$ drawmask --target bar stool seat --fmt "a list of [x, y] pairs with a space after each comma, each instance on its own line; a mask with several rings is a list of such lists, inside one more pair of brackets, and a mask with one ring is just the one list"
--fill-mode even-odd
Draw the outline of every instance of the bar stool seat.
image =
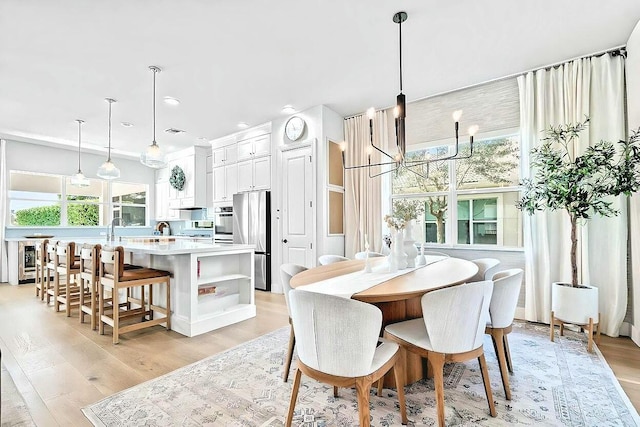
[[[117, 247], [106, 247], [102, 249], [100, 256], [99, 285], [99, 333], [104, 335], [104, 325], [107, 324], [113, 328], [113, 343], [117, 344], [121, 334], [165, 323], [167, 330], [171, 330], [170, 289], [170, 272], [149, 268], [125, 269], [124, 260], [124, 249], [120, 246]], [[166, 289], [165, 308], [154, 304], [153, 285], [164, 284]], [[111, 290], [112, 308], [111, 317], [106, 312], [105, 308], [106, 293]], [[142, 322], [121, 326], [121, 321], [128, 318], [141, 318]], [[119, 290], [126, 290], [126, 295], [121, 303]], [[132, 295], [135, 288], [139, 288], [139, 298]], [[148, 287], [148, 298], [145, 298], [145, 287]], [[164, 314], [164, 317], [158, 317], [154, 318], [156, 313]]]

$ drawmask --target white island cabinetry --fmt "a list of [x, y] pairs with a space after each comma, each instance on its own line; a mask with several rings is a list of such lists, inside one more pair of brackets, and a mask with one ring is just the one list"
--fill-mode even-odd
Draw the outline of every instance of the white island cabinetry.
[[171, 271], [171, 279], [172, 330], [190, 337], [197, 335], [254, 317], [256, 313], [254, 294], [254, 248], [249, 245], [217, 245], [177, 240], [167, 244], [139, 244], [123, 243], [124, 250], [132, 254], [132, 263]]

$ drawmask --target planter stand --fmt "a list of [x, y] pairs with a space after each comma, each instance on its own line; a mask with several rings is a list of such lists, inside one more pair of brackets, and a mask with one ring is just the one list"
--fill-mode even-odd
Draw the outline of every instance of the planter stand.
[[581, 327], [581, 330], [586, 329], [588, 334], [588, 345], [587, 349], [589, 353], [593, 351], [593, 342], [594, 326], [596, 329], [596, 344], [600, 345], [600, 313], [598, 313], [598, 321], [594, 323], [594, 319], [590, 317], [588, 324], [579, 324], [568, 322], [558, 318], [554, 316], [554, 311], [551, 311], [550, 332], [550, 339], [553, 343], [555, 334], [554, 333], [554, 328], [555, 324], [559, 324], [560, 328], [560, 336], [564, 336], [564, 324], [574, 324]]

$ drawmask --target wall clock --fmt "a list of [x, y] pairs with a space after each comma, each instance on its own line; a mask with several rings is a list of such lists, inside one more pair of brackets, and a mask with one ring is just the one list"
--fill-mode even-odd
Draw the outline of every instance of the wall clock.
[[305, 127], [305, 122], [301, 117], [295, 116], [290, 118], [287, 122], [285, 126], [285, 133], [288, 138], [292, 141], [296, 141], [303, 135]]

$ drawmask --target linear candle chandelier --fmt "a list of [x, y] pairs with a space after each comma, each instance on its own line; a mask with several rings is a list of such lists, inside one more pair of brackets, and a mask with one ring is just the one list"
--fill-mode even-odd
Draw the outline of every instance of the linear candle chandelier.
[[[399, 74], [400, 92], [397, 96], [396, 105], [394, 109], [397, 153], [390, 154], [374, 144], [373, 135], [373, 121], [375, 114], [375, 110], [372, 106], [367, 112], [369, 123], [370, 144], [367, 148], [367, 164], [347, 166], [345, 158], [346, 144], [341, 144], [343, 168], [347, 170], [353, 169], [368, 168], [370, 178], [376, 177], [391, 172], [397, 172], [402, 168], [424, 178], [428, 176], [430, 163], [439, 161], [470, 158], [473, 154], [473, 138], [479, 126], [471, 126], [468, 130], [470, 137], [470, 153], [464, 156], [459, 155], [459, 143], [458, 139], [459, 125], [462, 110], [458, 110], [453, 113], [453, 117], [455, 124], [455, 150], [453, 154], [447, 156], [434, 158], [415, 160], [406, 160], [406, 140], [405, 123], [406, 113], [405, 109], [406, 105], [405, 95], [403, 94], [402, 63], [402, 23], [407, 20], [408, 14], [404, 11], [395, 13], [392, 20], [399, 25]], [[390, 160], [377, 163], [371, 163], [371, 155], [374, 149]], [[394, 166], [386, 170], [372, 174], [371, 169], [375, 167], [382, 167], [385, 166]]]

